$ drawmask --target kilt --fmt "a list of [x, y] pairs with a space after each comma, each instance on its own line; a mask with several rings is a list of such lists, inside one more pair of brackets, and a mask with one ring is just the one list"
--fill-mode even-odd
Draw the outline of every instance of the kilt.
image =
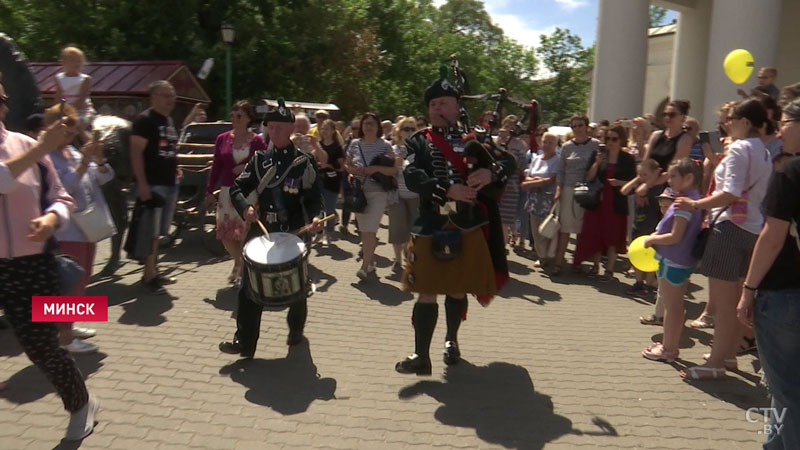
[[418, 293], [442, 295], [464, 293], [478, 295], [493, 295], [497, 291], [493, 264], [486, 240], [480, 227], [467, 231], [462, 230], [462, 252], [455, 258], [448, 261], [443, 261], [436, 258], [431, 250], [433, 236], [421, 236], [412, 234], [411, 240], [409, 244], [409, 255], [402, 278], [402, 286], [404, 290]]

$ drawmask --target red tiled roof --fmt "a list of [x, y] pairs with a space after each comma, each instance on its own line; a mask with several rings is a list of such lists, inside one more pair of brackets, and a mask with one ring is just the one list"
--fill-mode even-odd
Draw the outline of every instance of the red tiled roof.
[[[181, 61], [128, 61], [124, 62], [91, 62], [81, 71], [92, 77], [92, 95], [147, 95], [150, 83], [159, 80], [171, 80], [175, 85], [178, 96], [198, 101], [208, 102], [210, 99], [201, 86]], [[35, 78], [39, 89], [44, 94], [52, 94], [55, 89], [55, 75], [62, 69], [59, 62], [30, 62], [29, 67]]]

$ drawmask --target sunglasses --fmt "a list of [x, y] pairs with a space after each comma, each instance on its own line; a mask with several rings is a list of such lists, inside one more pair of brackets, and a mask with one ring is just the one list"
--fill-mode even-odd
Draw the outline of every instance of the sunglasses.
[[677, 112], [664, 112], [663, 115], [664, 117], [673, 118], [679, 115], [678, 114]]
[[766, 76], [759, 76], [756, 78], [761, 79], [767, 79], [770, 77]]
[[412, 127], [402, 127], [400, 130], [404, 132], [412, 132], [416, 131], [416, 128]]
[[608, 142], [616, 142], [620, 141], [620, 138], [618, 137], [607, 137], [604, 139]]
[[573, 129], [575, 129], [585, 127], [586, 125], [582, 123], [578, 123], [580, 124], [575, 124], [569, 126]]

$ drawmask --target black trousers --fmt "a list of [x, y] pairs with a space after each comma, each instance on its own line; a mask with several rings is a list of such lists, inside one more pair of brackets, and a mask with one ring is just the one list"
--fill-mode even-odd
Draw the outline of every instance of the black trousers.
[[32, 322], [32, 296], [50, 296], [59, 295], [59, 281], [54, 256], [50, 254], [39, 254], [9, 259], [0, 259], [0, 305], [5, 309], [5, 315], [25, 353], [34, 364], [41, 369], [60, 395], [66, 410], [73, 412], [83, 407], [88, 401], [88, 393], [83, 377], [69, 353], [59, 345], [57, 324], [41, 322]]
[[[244, 270], [240, 290], [238, 296], [237, 329], [235, 336], [235, 340], [241, 345], [242, 353], [251, 355], [255, 352], [260, 332], [261, 317], [263, 310], [262, 306], [252, 301], [247, 294], [247, 290], [250, 289], [248, 271]], [[290, 334], [302, 333], [305, 325], [307, 314], [307, 297], [290, 305], [287, 316], [287, 322]]]

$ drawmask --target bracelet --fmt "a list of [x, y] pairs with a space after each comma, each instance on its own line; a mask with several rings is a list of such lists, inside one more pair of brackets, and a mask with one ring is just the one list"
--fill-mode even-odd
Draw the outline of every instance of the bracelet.
[[758, 289], [756, 288], [748, 286], [746, 283], [742, 285], [745, 290], [754, 291], [754, 292]]

